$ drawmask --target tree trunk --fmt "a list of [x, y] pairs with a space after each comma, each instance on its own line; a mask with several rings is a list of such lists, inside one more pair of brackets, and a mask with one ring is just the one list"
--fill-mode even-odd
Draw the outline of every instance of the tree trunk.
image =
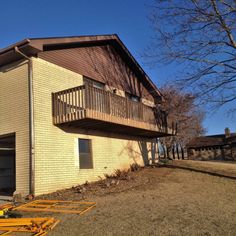
[[166, 148], [167, 154], [167, 159], [170, 160], [169, 149], [170, 148]]
[[173, 146], [172, 148], [172, 154], [174, 160], [175, 158], [175, 150]]
[[162, 144], [163, 151], [164, 157], [165, 160], [166, 158], [166, 152], [165, 145]]
[[178, 161], [180, 159], [179, 152], [179, 146], [177, 144], [177, 155]]
[[181, 147], [182, 158], [184, 161], [184, 150], [182, 146]]

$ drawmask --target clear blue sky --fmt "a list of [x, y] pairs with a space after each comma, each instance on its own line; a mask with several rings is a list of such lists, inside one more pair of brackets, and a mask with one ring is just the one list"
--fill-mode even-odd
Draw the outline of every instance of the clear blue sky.
[[[153, 2], [150, 0], [128, 0], [124, 1], [110, 0], [89, 0], [85, 1], [79, 0], [42, 0], [38, 1], [28, 0], [9, 0], [5, 1], [0, 1], [0, 7], [1, 11], [0, 18], [0, 27], [1, 31], [0, 48], [2, 48], [25, 38], [30, 37], [70, 36], [77, 35], [83, 35], [106, 34], [117, 33], [121, 39], [154, 82], [159, 86], [165, 83], [166, 79], [174, 76], [176, 69], [172, 66], [166, 66], [151, 68], [145, 64], [140, 55], [148, 44], [152, 35], [152, 30], [150, 24], [147, 19], [149, 9], [147, 5]], [[228, 117], [224, 108], [215, 113], [209, 113], [204, 121], [204, 125], [209, 134], [222, 133], [225, 127], [229, 127], [232, 131], [236, 132], [236, 122], [234, 122], [233, 117]]]

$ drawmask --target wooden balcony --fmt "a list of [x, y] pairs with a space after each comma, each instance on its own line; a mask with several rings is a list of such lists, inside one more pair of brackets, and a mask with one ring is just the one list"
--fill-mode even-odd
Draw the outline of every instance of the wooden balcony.
[[165, 136], [175, 134], [174, 130], [174, 126], [168, 128], [166, 114], [158, 109], [147, 106], [140, 102], [136, 102], [124, 97], [119, 96], [103, 90], [86, 85], [76, 87], [57, 92], [52, 94], [53, 114], [53, 124], [59, 126], [65, 126], [78, 127], [84, 129], [93, 129], [117, 133], [150, 138]]

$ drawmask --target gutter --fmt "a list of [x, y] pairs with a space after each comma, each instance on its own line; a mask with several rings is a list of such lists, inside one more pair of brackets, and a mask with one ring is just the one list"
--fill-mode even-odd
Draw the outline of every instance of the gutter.
[[33, 103], [33, 76], [32, 63], [32, 59], [27, 56], [22, 52], [19, 50], [18, 46], [15, 46], [14, 48], [15, 52], [19, 54], [27, 60], [28, 60], [28, 85], [29, 105], [29, 138], [30, 136], [29, 154], [29, 193], [32, 195], [36, 194], [35, 193], [35, 156], [34, 149], [35, 151], [34, 134], [34, 128]]
[[30, 40], [28, 39], [24, 39], [26, 40], [23, 40], [19, 42], [9, 46], [3, 49], [0, 49], [0, 55], [3, 54], [4, 54], [12, 50], [15, 50], [15, 47], [19, 47], [24, 46], [30, 43]]

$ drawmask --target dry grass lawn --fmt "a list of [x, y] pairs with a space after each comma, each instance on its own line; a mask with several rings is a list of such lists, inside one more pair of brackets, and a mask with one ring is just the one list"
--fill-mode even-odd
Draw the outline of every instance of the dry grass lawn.
[[131, 180], [127, 181], [120, 181], [119, 185], [110, 187], [104, 189], [96, 185], [89, 187], [85, 194], [77, 193], [72, 189], [45, 196], [42, 198], [54, 198], [72, 200], [78, 200], [82, 198], [86, 200], [97, 202], [97, 207], [88, 212], [82, 216], [70, 214], [28, 213], [22, 214], [25, 216], [45, 216], [52, 215], [60, 219], [60, 223], [49, 235], [110, 235], [215, 235], [236, 235], [236, 181], [234, 180], [209, 175], [186, 170], [163, 168], [146, 168], [138, 172], [132, 173]]
[[192, 168], [198, 170], [206, 171], [212, 173], [220, 174], [222, 175], [234, 177], [236, 178], [236, 162], [228, 162], [210, 161], [202, 161], [184, 160], [174, 160], [172, 164], [176, 166], [179, 166]]

